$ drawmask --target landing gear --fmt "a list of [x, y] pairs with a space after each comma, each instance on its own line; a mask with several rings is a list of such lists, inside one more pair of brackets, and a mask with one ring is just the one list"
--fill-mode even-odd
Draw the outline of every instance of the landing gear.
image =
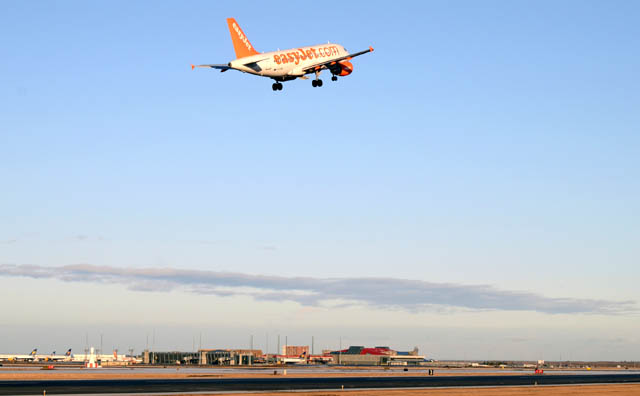
[[321, 73], [321, 70], [316, 70], [315, 73], [315, 80], [312, 81], [312, 86], [315, 87], [322, 87], [323, 83], [322, 81], [319, 77]]
[[277, 82], [272, 84], [272, 90], [275, 91], [282, 90], [283, 88], [283, 87], [282, 83]]
[[338, 80], [337, 76], [335, 75], [334, 74], [331, 78], [331, 80], [335, 82], [336, 81]]

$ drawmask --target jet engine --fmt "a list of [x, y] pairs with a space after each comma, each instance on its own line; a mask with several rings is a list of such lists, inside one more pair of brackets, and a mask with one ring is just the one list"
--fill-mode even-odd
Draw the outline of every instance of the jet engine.
[[333, 65], [330, 69], [332, 74], [338, 76], [346, 76], [352, 73], [353, 69], [353, 65], [348, 61], [341, 61]]

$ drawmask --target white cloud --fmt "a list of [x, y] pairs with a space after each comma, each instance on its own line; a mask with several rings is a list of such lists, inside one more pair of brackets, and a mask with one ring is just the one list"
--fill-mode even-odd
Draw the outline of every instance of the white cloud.
[[58, 267], [0, 264], [0, 276], [23, 277], [43, 279], [56, 279], [69, 282], [81, 282], [122, 284], [135, 291], [169, 291], [178, 289], [193, 293], [221, 296], [245, 295], [263, 301], [291, 301], [307, 306], [319, 306], [329, 301], [341, 301], [346, 305], [364, 305], [380, 309], [400, 309], [411, 312], [454, 308], [470, 310], [533, 311], [554, 314], [573, 314], [577, 313], [616, 314], [637, 311], [636, 301], [616, 301], [588, 299], [546, 297], [535, 293], [503, 290], [487, 285], [469, 285], [390, 278], [334, 278], [290, 277], [164, 268], [151, 268], [135, 269], [81, 264]]

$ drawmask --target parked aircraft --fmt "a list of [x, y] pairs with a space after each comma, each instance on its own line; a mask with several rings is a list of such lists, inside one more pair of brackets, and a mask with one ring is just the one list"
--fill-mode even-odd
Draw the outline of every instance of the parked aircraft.
[[354, 65], [349, 61], [353, 58], [373, 51], [372, 46], [365, 50], [350, 54], [342, 45], [330, 43], [262, 53], [257, 52], [250, 42], [247, 37], [234, 18], [228, 18], [227, 21], [232, 41], [237, 58], [226, 64], [213, 64], [191, 65], [192, 69], [198, 67], [218, 69], [223, 72], [231, 69], [273, 79], [272, 89], [275, 91], [283, 89], [282, 82], [297, 79], [295, 78], [307, 79], [306, 74], [315, 74], [315, 78], [312, 82], [312, 87], [320, 87], [324, 84], [319, 77], [322, 70], [328, 70], [332, 73], [331, 81], [337, 81], [338, 76], [343, 77], [352, 73]]
[[17, 361], [37, 361], [37, 348], [34, 348], [28, 355], [10, 354], [4, 354], [0, 355], [0, 360]]
[[0, 361], [13, 361], [36, 362], [41, 360], [46, 361], [70, 361], [72, 358], [71, 352], [71, 348], [63, 355], [56, 355], [55, 350], [52, 354], [46, 355], [37, 355], [38, 348], [34, 348], [31, 353], [27, 355], [11, 354], [0, 354]]
[[40, 357], [42, 358], [46, 361], [71, 361], [72, 359], [71, 349], [70, 347], [64, 355], [56, 355], [56, 354], [55, 350], [51, 355]]

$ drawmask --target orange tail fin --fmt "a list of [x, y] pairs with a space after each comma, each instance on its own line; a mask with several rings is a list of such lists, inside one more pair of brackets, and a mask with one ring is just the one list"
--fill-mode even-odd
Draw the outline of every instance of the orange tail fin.
[[241, 58], [258, 54], [234, 18], [227, 18], [227, 21], [231, 36], [232, 41], [237, 58]]

